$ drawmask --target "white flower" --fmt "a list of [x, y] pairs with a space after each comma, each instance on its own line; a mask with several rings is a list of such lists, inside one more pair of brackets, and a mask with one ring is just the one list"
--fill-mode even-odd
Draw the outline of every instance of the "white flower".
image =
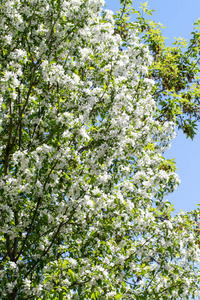
[[144, 84], [145, 83], [148, 85], [153, 86], [155, 83], [155, 81], [151, 79], [147, 78], [145, 78], [144, 80]]
[[26, 290], [30, 290], [31, 280], [28, 280], [27, 278], [23, 280], [24, 287]]
[[11, 44], [12, 38], [12, 36], [10, 35], [9, 35], [5, 36], [5, 37], [7, 44]]
[[72, 283], [66, 278], [67, 279], [63, 280], [63, 284], [67, 286], [68, 286]]
[[85, 128], [83, 127], [81, 127], [79, 131], [82, 136], [86, 139], [89, 140], [90, 138]]
[[16, 269], [17, 267], [16, 263], [12, 261], [10, 261], [9, 264], [11, 269]]

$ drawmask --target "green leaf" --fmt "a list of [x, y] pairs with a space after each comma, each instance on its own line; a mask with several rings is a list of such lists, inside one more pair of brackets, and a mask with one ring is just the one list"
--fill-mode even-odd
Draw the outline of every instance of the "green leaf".
[[8, 108], [7, 107], [5, 103], [2, 103], [3, 110], [4, 109]]

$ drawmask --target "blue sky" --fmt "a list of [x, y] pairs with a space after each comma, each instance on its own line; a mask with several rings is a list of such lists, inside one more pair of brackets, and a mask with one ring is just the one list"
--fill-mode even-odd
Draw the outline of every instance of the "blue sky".
[[[200, 125], [199, 130], [193, 141], [187, 139], [179, 130], [176, 138], [172, 142], [172, 148], [165, 153], [167, 158], [175, 158], [177, 168], [177, 172], [181, 180], [181, 183], [175, 192], [167, 196], [167, 198], [174, 206], [175, 212], [179, 212], [180, 210], [189, 211], [196, 208], [196, 204], [200, 203]], [[163, 31], [163, 35], [168, 38], [165, 43], [169, 45], [174, 41], [174, 37], [178, 38], [179, 37], [189, 40], [193, 27], [193, 23], [195, 23], [200, 16], [200, 0], [149, 0], [148, 5], [151, 9], [155, 10], [152, 17], [154, 21], [162, 23], [166, 27]], [[118, 0], [105, 0], [107, 8], [115, 11], [119, 9], [120, 5]], [[132, 0], [134, 8], [138, 9], [141, 2], [144, 3], [145, 1]]]

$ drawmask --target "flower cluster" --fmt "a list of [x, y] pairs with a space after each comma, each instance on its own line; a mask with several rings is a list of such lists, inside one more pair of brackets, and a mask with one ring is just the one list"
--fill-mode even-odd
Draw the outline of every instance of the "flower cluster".
[[156, 105], [150, 93], [153, 82], [146, 77], [151, 58], [146, 46], [140, 43], [135, 26], [130, 29], [126, 45], [115, 31], [112, 11], [102, 11], [103, 0], [28, 0], [3, 0], [1, 6], [0, 40], [2, 51], [0, 59], [1, 128], [0, 133], [0, 205], [1, 217], [0, 221], [1, 299], [15, 298], [52, 299], [136, 299], [184, 299], [198, 291], [198, 271], [193, 267], [200, 254], [185, 214], [171, 218], [171, 207], [162, 197], [174, 190], [180, 181], [172, 169], [168, 168], [163, 153], [174, 135], [173, 124], [168, 123], [163, 125], [154, 119]]

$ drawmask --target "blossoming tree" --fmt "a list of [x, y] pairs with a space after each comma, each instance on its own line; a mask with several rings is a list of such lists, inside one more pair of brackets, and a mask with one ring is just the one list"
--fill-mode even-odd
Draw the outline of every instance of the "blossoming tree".
[[150, 94], [154, 81], [147, 78], [148, 67], [152, 60], [147, 47], [141, 43], [137, 36], [137, 23], [129, 29], [126, 42], [114, 30], [115, 22], [111, 11], [102, 10], [103, 0], [1, 0], [0, 42], [2, 51], [0, 59], [0, 87], [1, 111], [0, 146], [1, 155], [0, 166], [0, 226], [0, 299], [162, 299], [188, 299], [199, 290], [198, 270], [195, 266], [200, 254], [193, 232], [193, 226], [189, 216], [182, 213], [172, 218], [171, 214], [172, 208], [169, 202], [163, 200], [164, 195], [174, 190], [179, 182], [172, 161], [165, 161], [163, 154], [174, 134], [172, 123], [161, 123], [154, 118], [156, 105]]

